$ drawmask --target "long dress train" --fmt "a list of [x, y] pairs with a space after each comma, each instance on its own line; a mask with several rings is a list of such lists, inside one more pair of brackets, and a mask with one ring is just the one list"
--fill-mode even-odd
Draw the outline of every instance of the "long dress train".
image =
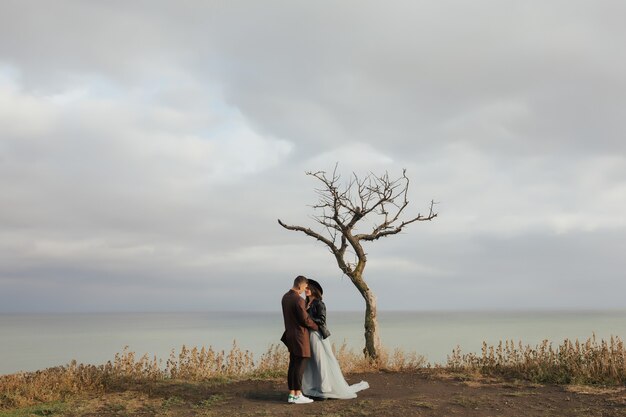
[[318, 331], [310, 331], [311, 357], [307, 364], [303, 377], [302, 384], [302, 390], [305, 395], [320, 398], [349, 399], [357, 397], [357, 392], [369, 388], [369, 384], [365, 381], [350, 385], [346, 382], [344, 378], [338, 362], [332, 350], [331, 344], [328, 338], [324, 339]]

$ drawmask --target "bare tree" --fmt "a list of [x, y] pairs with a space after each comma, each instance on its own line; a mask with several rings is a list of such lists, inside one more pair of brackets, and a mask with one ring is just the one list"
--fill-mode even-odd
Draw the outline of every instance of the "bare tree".
[[[401, 216], [409, 203], [407, 196], [409, 185], [409, 179], [406, 175], [406, 170], [402, 171], [402, 176], [396, 179], [390, 179], [388, 173], [378, 176], [371, 173], [362, 178], [353, 173], [348, 184], [341, 184], [336, 165], [333, 173], [329, 176], [323, 171], [305, 173], [321, 181], [321, 187], [315, 190], [319, 198], [318, 203], [313, 206], [316, 214], [311, 217], [325, 229], [320, 233], [309, 228], [295, 225], [287, 225], [278, 218], [278, 223], [285, 229], [302, 232], [324, 243], [334, 256], [341, 271], [349, 277], [364, 299], [366, 306], [364, 326], [365, 330], [365, 343], [364, 354], [374, 360], [379, 358], [380, 342], [378, 330], [376, 297], [362, 277], [368, 259], [362, 244], [399, 233], [408, 225], [415, 222], [431, 220], [438, 215], [433, 211], [434, 201], [430, 201], [430, 208], [427, 215], [418, 214], [406, 220], [402, 220]], [[361, 226], [365, 219], [371, 221], [368, 232], [360, 234], [357, 226]]]

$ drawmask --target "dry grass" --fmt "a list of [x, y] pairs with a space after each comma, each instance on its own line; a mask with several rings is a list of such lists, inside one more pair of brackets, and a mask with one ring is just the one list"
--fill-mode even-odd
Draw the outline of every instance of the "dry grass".
[[[172, 351], [169, 358], [165, 361], [146, 355], [139, 357], [126, 347], [121, 353], [116, 354], [113, 360], [99, 366], [79, 364], [74, 361], [67, 365], [47, 369], [40, 371], [0, 376], [0, 409], [22, 407], [43, 402], [63, 400], [82, 392], [107, 391], [122, 389], [132, 383], [167, 380], [204, 381], [225, 381], [243, 379], [255, 379], [280, 378], [286, 376], [289, 357], [287, 350], [283, 345], [273, 345], [255, 361], [254, 355], [248, 350], [241, 350], [234, 341], [230, 351], [216, 351], [212, 348], [188, 348], [183, 345], [179, 353]], [[365, 359], [363, 354], [357, 354], [344, 344], [337, 348], [332, 346], [345, 373], [350, 373], [386, 369], [398, 371], [418, 368], [424, 365], [424, 359], [414, 354], [408, 355], [398, 349], [390, 355], [383, 351], [380, 361], [374, 362]]]
[[414, 352], [408, 353], [400, 349], [396, 349], [391, 353], [386, 349], [382, 347], [379, 359], [375, 361], [370, 360], [361, 353], [348, 348], [345, 342], [339, 347], [333, 344], [333, 351], [344, 373], [354, 373], [376, 371], [382, 370], [395, 372], [413, 370], [426, 366], [426, 360], [422, 355], [418, 355]]
[[99, 389], [104, 386], [105, 374], [102, 367], [78, 364], [74, 361], [68, 365], [32, 372], [0, 376], [0, 409], [7, 408], [21, 407], [39, 403], [61, 400], [80, 392]]
[[[273, 345], [256, 360], [250, 351], [240, 349], [234, 341], [231, 351], [216, 351], [210, 347], [194, 348], [182, 347], [179, 353], [172, 352], [166, 361], [144, 355], [140, 357], [126, 348], [115, 356], [113, 360], [99, 366], [79, 364], [73, 361], [69, 364], [40, 371], [0, 376], [0, 409], [22, 407], [45, 402], [62, 401], [81, 393], [90, 392], [121, 391], [134, 384], [169, 380], [226, 382], [234, 380], [280, 378], [285, 377], [288, 365], [288, 353], [284, 345]], [[467, 375], [507, 376], [538, 382], [626, 385], [626, 350], [622, 341], [614, 336], [608, 341], [596, 341], [595, 336], [582, 343], [566, 340], [555, 349], [548, 340], [533, 348], [507, 341], [494, 347], [483, 344], [482, 354], [462, 354], [459, 348], [455, 349], [444, 368], [448, 371], [457, 372]], [[332, 347], [344, 373], [353, 373], [377, 371], [407, 371], [429, 366], [422, 356], [397, 349], [390, 353], [384, 349], [378, 361], [370, 361], [360, 352], [356, 352], [345, 344]]]
[[511, 341], [500, 342], [497, 346], [489, 346], [483, 342], [482, 355], [472, 353], [463, 354], [458, 346], [448, 358], [447, 370], [469, 373], [478, 372], [484, 375], [493, 375], [519, 378], [541, 383], [578, 384], [597, 384], [620, 385], [626, 384], [626, 352], [623, 341], [618, 337], [611, 337], [609, 341], [602, 340], [598, 341], [594, 335], [583, 343], [566, 339], [556, 348], [547, 340], [534, 347]]

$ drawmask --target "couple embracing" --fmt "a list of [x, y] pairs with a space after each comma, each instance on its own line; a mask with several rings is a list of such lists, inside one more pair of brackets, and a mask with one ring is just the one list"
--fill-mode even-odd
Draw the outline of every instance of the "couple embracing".
[[[364, 380], [357, 384], [349, 385], [345, 380], [328, 338], [330, 334], [326, 326], [326, 307], [322, 300], [323, 290], [321, 286], [317, 281], [299, 275], [294, 281], [293, 287], [282, 297], [282, 307], [285, 329], [281, 340], [288, 348], [290, 355], [288, 374], [289, 403], [302, 404], [313, 402], [313, 400], [307, 397], [344, 399], [355, 398], [357, 392], [370, 387]], [[306, 300], [301, 297], [302, 293], [306, 294]]]

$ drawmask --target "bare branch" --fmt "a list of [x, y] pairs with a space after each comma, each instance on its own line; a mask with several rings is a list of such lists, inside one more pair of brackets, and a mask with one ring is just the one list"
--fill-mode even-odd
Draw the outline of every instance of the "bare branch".
[[288, 225], [284, 223], [279, 219], [278, 220], [279, 224], [286, 229], [294, 231], [299, 231], [304, 233], [326, 244], [333, 252], [338, 251], [333, 242], [322, 236], [309, 228], [307, 228], [300, 226], [296, 226]]
[[331, 252], [335, 255], [338, 265], [342, 271], [347, 275], [351, 275], [353, 271], [345, 262], [344, 257], [345, 252], [347, 245], [343, 236], [342, 239], [342, 244], [340, 248], [337, 248], [333, 242], [314, 231], [309, 228], [307, 228], [300, 226], [296, 226], [288, 225], [284, 223], [278, 218], [278, 223], [287, 230], [298, 231], [302, 232], [322, 242], [327, 245]]
[[437, 217], [438, 213], [435, 213], [433, 209], [435, 202], [431, 201], [430, 207], [428, 215], [423, 215], [419, 213], [417, 216], [409, 220], [401, 222], [398, 226], [391, 226], [392, 222], [376, 227], [373, 232], [369, 234], [359, 234], [353, 237], [358, 240], [371, 241], [376, 240], [383, 237], [396, 234], [402, 231], [402, 229], [407, 225], [419, 221], [429, 221]]

